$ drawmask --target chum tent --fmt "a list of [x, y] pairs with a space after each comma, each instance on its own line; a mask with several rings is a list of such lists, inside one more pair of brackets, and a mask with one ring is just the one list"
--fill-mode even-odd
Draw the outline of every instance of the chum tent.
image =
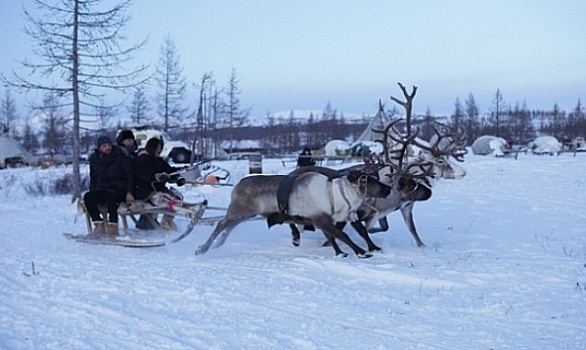
[[372, 142], [376, 140], [382, 140], [382, 134], [374, 132], [373, 130], [382, 130], [391, 122], [391, 118], [385, 113], [384, 109], [384, 105], [379, 101], [379, 110], [375, 116], [374, 116], [369, 124], [359, 137], [353, 142], [356, 143], [368, 141]]
[[25, 149], [15, 140], [6, 134], [2, 134], [4, 135], [0, 135], [0, 168], [5, 168], [7, 165], [6, 160], [11, 158], [27, 165], [29, 165], [34, 162], [35, 157], [29, 152]]

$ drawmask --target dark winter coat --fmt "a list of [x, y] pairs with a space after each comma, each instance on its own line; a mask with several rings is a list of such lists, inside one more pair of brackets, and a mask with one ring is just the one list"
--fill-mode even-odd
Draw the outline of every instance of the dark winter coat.
[[311, 154], [310, 150], [306, 148], [307, 149], [304, 149], [302, 153], [299, 155], [297, 163], [299, 167], [308, 166], [312, 166], [316, 164], [316, 163]]
[[101, 190], [114, 193], [116, 192], [123, 193], [133, 193], [134, 187], [134, 170], [132, 164], [120, 148], [113, 146], [112, 151], [108, 154], [102, 154], [97, 150], [91, 155], [89, 160], [90, 164], [90, 191]]
[[162, 157], [156, 157], [142, 152], [136, 159], [136, 183], [135, 198], [143, 200], [147, 198], [153, 191], [166, 191], [165, 182], [155, 182], [155, 174], [162, 173], [172, 173], [177, 171], [180, 169], [170, 166]]

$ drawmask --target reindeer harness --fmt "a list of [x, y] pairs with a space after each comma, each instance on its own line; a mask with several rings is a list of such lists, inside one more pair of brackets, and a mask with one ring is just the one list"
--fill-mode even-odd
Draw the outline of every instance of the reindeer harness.
[[[270, 226], [275, 222], [280, 221], [282, 215], [288, 215], [289, 205], [289, 199], [293, 184], [299, 175], [295, 174], [288, 174], [280, 183], [277, 192], [277, 197], [278, 207], [281, 215], [272, 215]], [[345, 174], [340, 174], [336, 177], [328, 180], [328, 191], [331, 204], [332, 204], [331, 213], [334, 213], [335, 207], [334, 209], [333, 190], [332, 186], [333, 184], [333, 179], [345, 176]], [[339, 190], [342, 197], [349, 208], [351, 208], [351, 204], [348, 199], [342, 182], [338, 181]], [[348, 220], [353, 221], [359, 220], [355, 211], [351, 211], [349, 214]]]

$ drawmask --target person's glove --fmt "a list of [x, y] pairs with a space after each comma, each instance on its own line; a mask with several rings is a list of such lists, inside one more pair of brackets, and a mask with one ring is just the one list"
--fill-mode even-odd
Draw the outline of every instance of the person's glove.
[[186, 181], [185, 178], [179, 177], [176, 181], [177, 186], [181, 187], [181, 186], [185, 185]]
[[155, 174], [155, 180], [158, 182], [166, 182], [170, 180], [170, 175], [166, 173], [159, 173]]

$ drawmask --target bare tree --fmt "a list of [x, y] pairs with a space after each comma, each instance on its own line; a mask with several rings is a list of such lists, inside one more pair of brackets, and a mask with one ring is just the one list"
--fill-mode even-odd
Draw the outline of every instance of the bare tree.
[[421, 138], [429, 140], [434, 133], [434, 127], [436, 119], [436, 116], [433, 115], [429, 107], [428, 107], [422, 121], [423, 125], [420, 136]]
[[568, 131], [569, 137], [574, 137], [579, 136], [586, 135], [586, 114], [579, 98], [576, 105], [572, 111], [568, 115]]
[[473, 143], [479, 135], [479, 108], [472, 93], [469, 93], [468, 97], [465, 102], [465, 128], [468, 139], [468, 144]]
[[229, 132], [229, 151], [232, 152], [234, 140], [234, 130], [239, 127], [243, 126], [249, 115], [251, 109], [242, 110], [240, 106], [240, 100], [239, 96], [241, 93], [239, 86], [239, 80], [236, 74], [236, 69], [232, 69], [228, 84], [226, 91], [226, 96], [225, 114]]
[[565, 112], [561, 110], [560, 109], [557, 103], [555, 103], [553, 107], [553, 109], [551, 113], [551, 132], [553, 136], [558, 138], [558, 139], [562, 137], [561, 132], [564, 126], [566, 117]]
[[43, 134], [44, 132], [43, 147], [52, 155], [60, 151], [62, 151], [65, 146], [67, 130], [62, 126], [66, 124], [67, 118], [60, 109], [60, 97], [53, 91], [47, 91], [43, 100], [43, 105], [41, 110], [43, 114], [44, 123]]
[[24, 127], [22, 138], [22, 144], [24, 148], [31, 152], [35, 153], [39, 150], [40, 146], [39, 137], [35, 134], [33, 130], [29, 119], [28, 118]]
[[193, 163], [197, 154], [201, 156], [201, 158], [205, 158], [210, 151], [211, 144], [208, 139], [208, 127], [209, 117], [205, 117], [211, 110], [205, 106], [211, 103], [210, 98], [213, 92], [212, 90], [215, 84], [215, 80], [213, 78], [213, 73], [209, 72], [202, 76], [199, 87], [199, 96], [198, 107], [195, 116], [195, 126], [192, 149], [192, 157], [191, 162]]
[[105, 104], [104, 100], [101, 97], [98, 105], [94, 106], [95, 115], [98, 119], [99, 126], [99, 130], [102, 132], [106, 130], [111, 126], [110, 123], [112, 119], [116, 116], [117, 112], [117, 107]]
[[454, 105], [454, 111], [452, 115], [451, 116], [451, 122], [452, 126], [457, 127], [455, 128], [462, 126], [465, 114], [464, 113], [464, 109], [459, 99], [460, 98], [457, 98]]
[[125, 39], [123, 31], [129, 19], [126, 13], [131, 4], [131, 0], [122, 0], [118, 3], [111, 5], [111, 1], [95, 0], [77, 0], [63, 1], [33, 0], [35, 13], [25, 8], [24, 15], [28, 22], [25, 32], [34, 44], [34, 53], [38, 60], [34, 61], [25, 60], [21, 63], [28, 74], [19, 74], [14, 71], [11, 79], [1, 78], [5, 83], [26, 91], [34, 90], [51, 91], [70, 101], [65, 104], [72, 109], [73, 129], [73, 200], [81, 197], [81, 182], [79, 164], [80, 116], [84, 107], [95, 107], [94, 100], [103, 96], [108, 89], [124, 91], [145, 81], [141, 77], [148, 67], [138, 66], [130, 70], [128, 65], [133, 58], [133, 54], [144, 45], [145, 41], [123, 48], [120, 43]]
[[491, 117], [495, 119], [496, 137], [500, 136], [500, 124], [502, 117], [504, 117], [506, 111], [508, 107], [499, 89], [497, 89], [493, 103], [493, 107]]
[[127, 111], [131, 114], [130, 115], [132, 123], [139, 125], [144, 122], [148, 122], [148, 114], [151, 109], [150, 103], [146, 95], [146, 90], [145, 86], [141, 85], [134, 88], [133, 99], [130, 106], [127, 107]]
[[11, 93], [11, 88], [7, 87], [4, 95], [1, 101], [0, 109], [0, 113], [1, 123], [2, 130], [0, 130], [0, 134], [3, 132], [7, 134], [11, 131], [12, 124], [18, 117], [14, 100]]
[[182, 104], [185, 99], [186, 87], [186, 81], [183, 75], [175, 42], [169, 35], [165, 39], [164, 43], [161, 47], [159, 60], [156, 75], [156, 80], [160, 90], [158, 94], [158, 110], [164, 121], [164, 130], [167, 132], [172, 122], [178, 123], [184, 116], [187, 110]]

